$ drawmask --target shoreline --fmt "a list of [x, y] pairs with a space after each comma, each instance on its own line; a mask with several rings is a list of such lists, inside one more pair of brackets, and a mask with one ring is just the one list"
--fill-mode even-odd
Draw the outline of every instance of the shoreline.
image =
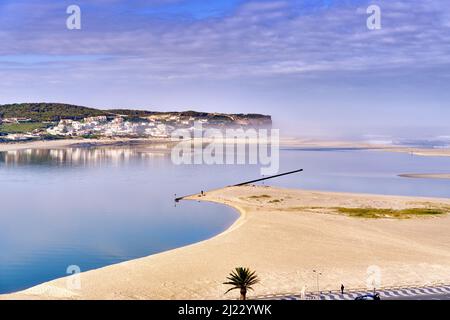
[[[223, 296], [226, 288], [222, 283], [229, 272], [236, 266], [248, 266], [257, 271], [262, 281], [250, 296], [299, 291], [305, 284], [312, 291], [316, 282], [311, 270], [319, 268], [323, 274], [321, 281], [324, 290], [333, 290], [343, 282], [350, 288], [364, 286], [367, 266], [378, 265], [383, 271], [383, 286], [416, 285], [427, 285], [450, 280], [450, 236], [447, 231], [450, 224], [450, 216], [411, 219], [407, 220], [377, 219], [358, 219], [311, 209], [319, 203], [321, 207], [333, 207], [351, 204], [359, 206], [393, 207], [398, 208], [432, 204], [450, 206], [450, 199], [438, 199], [294, 190], [268, 187], [247, 186], [227, 188], [208, 192], [205, 197], [193, 196], [187, 199], [213, 202], [232, 207], [240, 213], [239, 218], [225, 231], [209, 239], [176, 249], [82, 273], [81, 277], [82, 287], [81, 291], [66, 289], [67, 278], [57, 279], [26, 290], [6, 295], [0, 295], [0, 299], [222, 299], [235, 298], [233, 294]], [[281, 197], [282, 203], [268, 202]], [[266, 194], [271, 198], [257, 198]]]
[[440, 157], [450, 157], [450, 149], [436, 149], [418, 148], [414, 148], [406, 147], [402, 148], [396, 147], [388, 147], [384, 149], [384, 150], [392, 152], [397, 152], [408, 153], [412, 155], [413, 156], [421, 156]]
[[147, 145], [158, 143], [174, 143], [170, 139], [156, 138], [151, 139], [135, 138], [116, 138], [114, 139], [72, 139], [50, 140], [42, 140], [26, 142], [0, 143], [0, 152], [16, 151], [28, 149], [38, 149], [67, 148], [71, 147], [75, 148], [90, 147], [107, 147], [126, 146]]
[[[237, 205], [226, 204], [215, 200], [200, 200], [196, 198], [199, 194], [184, 198], [183, 201], [189, 201], [208, 202], [220, 205], [225, 205], [236, 211], [239, 215], [235, 221], [227, 228], [221, 232], [209, 238], [193, 243], [161, 252], [135, 259], [125, 261], [91, 270], [81, 272], [81, 275], [92, 272], [100, 271], [107, 268], [129, 264], [140, 260], [179, 251], [180, 250], [187, 250], [192, 247], [201, 246], [202, 244], [225, 235], [237, 229], [247, 222], [247, 212], [241, 207]], [[53, 282], [67, 280], [71, 278], [70, 276], [63, 277], [48, 281], [42, 283], [26, 289], [4, 294], [0, 294], [0, 301], [5, 300], [49, 300], [58, 299], [65, 300], [69, 299], [70, 300], [76, 299], [79, 295], [64, 289], [60, 290], [58, 289], [53, 291], [51, 288], [46, 288], [46, 286], [51, 286]], [[96, 298], [96, 300], [103, 300], [100, 298]], [[51, 296], [46, 296], [48, 294]]]
[[407, 178], [424, 179], [450, 179], [450, 173], [444, 174], [446, 173], [441, 173], [439, 174], [400, 174], [399, 177]]
[[[56, 148], [79, 147], [131, 146], [158, 143], [175, 143], [169, 138], [119, 138], [89, 139], [82, 139], [78, 138], [72, 139], [50, 140], [42, 140], [27, 142], [22, 142], [0, 143], [0, 152], [15, 151], [27, 149], [45, 149]], [[412, 155], [421, 156], [450, 157], [450, 149], [436, 149], [416, 148], [373, 144], [362, 142], [340, 141], [326, 141], [288, 138], [280, 138], [280, 148], [306, 148], [355, 149], [392, 152], [408, 153]], [[247, 143], [247, 139], [240, 142]], [[223, 143], [228, 143], [226, 139]], [[204, 139], [205, 143], [209, 142]]]

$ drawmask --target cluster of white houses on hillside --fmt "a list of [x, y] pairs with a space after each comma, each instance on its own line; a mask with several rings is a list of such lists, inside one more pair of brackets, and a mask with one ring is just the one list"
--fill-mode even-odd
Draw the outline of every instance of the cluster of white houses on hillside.
[[[6, 140], [23, 140], [44, 138], [49, 136], [60, 137], [85, 137], [90, 136], [113, 137], [148, 137], [169, 138], [175, 129], [182, 128], [193, 130], [195, 123], [200, 123], [206, 127], [224, 128], [230, 126], [247, 127], [271, 124], [271, 120], [270, 116], [251, 115], [232, 115], [186, 112], [184, 113], [168, 113], [149, 115], [143, 117], [122, 115], [88, 117], [81, 120], [67, 119], [60, 120], [59, 123], [53, 122], [42, 122], [43, 126], [31, 132], [2, 135], [1, 139]], [[19, 124], [25, 122], [31, 122], [30, 119], [14, 118], [16, 119], [4, 119], [3, 122]]]
[[97, 135], [109, 137], [118, 136], [138, 136], [161, 137], [169, 137], [174, 127], [154, 121], [147, 120], [133, 121], [127, 121], [122, 117], [117, 117], [110, 121], [109, 122], [106, 116], [99, 116], [86, 118], [82, 121], [66, 120], [61, 120], [57, 126], [46, 129], [47, 133], [51, 135], [62, 136], [78, 136]]

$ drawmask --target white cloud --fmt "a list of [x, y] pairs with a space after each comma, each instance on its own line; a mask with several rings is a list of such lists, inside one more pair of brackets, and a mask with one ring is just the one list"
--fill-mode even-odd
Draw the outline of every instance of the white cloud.
[[[105, 4], [105, 13], [84, 10], [84, 29], [78, 33], [71, 33], [58, 25], [57, 21], [63, 18], [50, 16], [36, 28], [31, 25], [26, 25], [15, 30], [5, 29], [0, 33], [0, 55], [22, 54], [93, 55], [106, 55], [114, 57], [100, 61], [79, 63], [67, 63], [66, 68], [77, 68], [77, 73], [95, 68], [97, 74], [105, 73], [109, 75], [126, 76], [134, 75], [156, 79], [195, 77], [215, 78], [219, 77], [300, 75], [317, 72], [353, 72], [357, 71], [380, 72], [394, 70], [398, 71], [440, 66], [448, 67], [450, 60], [450, 30], [446, 18], [450, 13], [447, 3], [441, 0], [416, 3], [389, 0], [378, 2], [382, 9], [383, 29], [379, 31], [366, 30], [365, 6], [337, 6], [305, 13], [294, 10], [287, 1], [253, 2], [245, 4], [231, 16], [195, 21], [166, 21], [137, 16], [133, 18], [109, 12]], [[54, 16], [55, 8], [45, 2], [35, 19], [42, 19], [44, 7]], [[19, 7], [9, 6], [7, 12], [13, 13], [26, 4], [19, 2]]]

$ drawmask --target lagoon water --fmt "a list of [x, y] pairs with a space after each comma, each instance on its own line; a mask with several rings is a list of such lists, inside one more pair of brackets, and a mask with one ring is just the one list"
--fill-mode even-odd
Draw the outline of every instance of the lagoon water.
[[[260, 177], [259, 167], [252, 165], [173, 165], [167, 152], [146, 152], [130, 147], [126, 148], [76, 148], [53, 150], [28, 150], [0, 153], [0, 293], [17, 291], [65, 275], [68, 267], [74, 264], [84, 271], [164, 251], [210, 238], [229, 227], [238, 218], [238, 213], [227, 207], [213, 204], [184, 201], [174, 206], [174, 196], [194, 193]], [[450, 158], [412, 156], [408, 154], [358, 150], [300, 149], [286, 149], [281, 151], [281, 172], [304, 168], [304, 173], [280, 178], [269, 183], [276, 186], [322, 190], [436, 197], [450, 197], [450, 180], [410, 179], [397, 177], [402, 173], [437, 173], [450, 171]]]

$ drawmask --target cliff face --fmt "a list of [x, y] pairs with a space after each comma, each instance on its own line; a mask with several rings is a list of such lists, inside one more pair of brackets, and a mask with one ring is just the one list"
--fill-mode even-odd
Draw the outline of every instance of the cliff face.
[[234, 119], [236, 123], [243, 126], [262, 127], [271, 127], [272, 125], [272, 120], [271, 116], [265, 115], [254, 114], [250, 114], [246, 115], [242, 114], [243, 115], [236, 115]]
[[[272, 119], [270, 115], [254, 114], [236, 114], [214, 113], [191, 111], [187, 111], [183, 112], [152, 112], [150, 118], [160, 120], [166, 120], [171, 118], [175, 118], [181, 121], [203, 120], [207, 121], [203, 124], [206, 126], [240, 126], [263, 127], [271, 127], [272, 123]], [[109, 110], [112, 112], [115, 110]]]
[[271, 116], [255, 114], [204, 114], [201, 116], [195, 118], [199, 120], [203, 119], [208, 121], [208, 125], [218, 125], [234, 127], [236, 126], [241, 127], [271, 127], [272, 123]]

